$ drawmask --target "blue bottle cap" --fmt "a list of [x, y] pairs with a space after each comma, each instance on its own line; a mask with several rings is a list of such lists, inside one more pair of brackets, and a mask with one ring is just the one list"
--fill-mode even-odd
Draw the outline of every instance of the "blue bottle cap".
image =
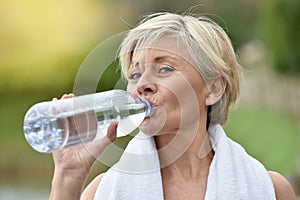
[[152, 110], [152, 103], [148, 100], [143, 98], [139, 98], [146, 104], [146, 114], [145, 115], [146, 117], [149, 116]]

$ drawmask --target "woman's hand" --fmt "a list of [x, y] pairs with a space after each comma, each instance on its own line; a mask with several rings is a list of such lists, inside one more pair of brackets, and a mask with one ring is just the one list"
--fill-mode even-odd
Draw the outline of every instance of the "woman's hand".
[[[82, 188], [89, 173], [93, 165], [97, 159], [105, 149], [107, 147], [116, 140], [116, 136], [117, 122], [110, 123], [107, 133], [108, 134], [101, 139], [84, 144], [80, 144], [68, 147], [60, 150], [53, 153], [53, 158], [55, 166], [54, 175], [52, 182], [52, 187], [50, 199], [80, 199]], [[67, 95], [63, 95], [61, 99], [67, 98], [71, 98], [75, 96], [72, 93]], [[53, 100], [57, 100], [55, 97]]]

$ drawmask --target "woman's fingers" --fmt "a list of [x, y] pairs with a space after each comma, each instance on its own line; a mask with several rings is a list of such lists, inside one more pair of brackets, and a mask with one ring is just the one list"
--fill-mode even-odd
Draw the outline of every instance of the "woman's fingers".
[[[62, 110], [57, 106], [56, 106], [54, 102], [50, 107], [49, 109], [49, 113], [54, 114], [56, 114], [61, 112], [64, 110]], [[63, 99], [72, 98], [76, 96], [72, 93], [68, 93], [70, 94], [65, 94], [60, 98]], [[53, 100], [51, 101], [56, 101], [59, 99], [55, 97], [51, 99]]]
[[118, 123], [117, 121], [113, 121], [109, 126], [107, 132], [107, 138], [112, 142], [114, 142], [116, 139], [116, 135]]
[[85, 146], [87, 149], [87, 150], [93, 157], [98, 158], [105, 149], [106, 148], [116, 140], [117, 130], [118, 123], [116, 122], [112, 122], [109, 126], [107, 131], [107, 135], [102, 138], [92, 142], [86, 144]]
[[[70, 94], [62, 94], [64, 95], [60, 98], [63, 99], [72, 98], [76, 96], [72, 93], [68, 93]], [[58, 100], [59, 99], [55, 97], [51, 99], [53, 100], [54, 101]]]
[[64, 94], [61, 98], [61, 99], [72, 98], [76, 96], [72, 93], [68, 93], [70, 94]]

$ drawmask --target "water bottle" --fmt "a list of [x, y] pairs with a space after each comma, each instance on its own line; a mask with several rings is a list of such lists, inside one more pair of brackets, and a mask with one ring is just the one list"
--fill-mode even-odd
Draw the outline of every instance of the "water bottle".
[[49, 153], [75, 144], [89, 142], [101, 138], [106, 134], [109, 124], [113, 121], [118, 121], [117, 137], [128, 135], [139, 126], [146, 116], [150, 115], [152, 107], [152, 103], [146, 99], [141, 98], [122, 90], [111, 90], [108, 91], [54, 101], [42, 102], [34, 105], [26, 113], [24, 121], [24, 131], [25, 137], [29, 144], [36, 150], [43, 153]]

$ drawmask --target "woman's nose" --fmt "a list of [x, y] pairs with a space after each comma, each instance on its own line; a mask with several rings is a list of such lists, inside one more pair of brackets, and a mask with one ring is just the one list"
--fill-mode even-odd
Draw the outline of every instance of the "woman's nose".
[[155, 79], [151, 73], [145, 72], [144, 72], [139, 79], [137, 83], [136, 88], [138, 95], [142, 96], [146, 96], [157, 92], [157, 85], [155, 81]]
[[157, 92], [157, 85], [154, 83], [146, 83], [144, 84], [143, 84], [137, 87], [137, 91], [138, 95], [143, 96], [145, 96], [153, 94]]

